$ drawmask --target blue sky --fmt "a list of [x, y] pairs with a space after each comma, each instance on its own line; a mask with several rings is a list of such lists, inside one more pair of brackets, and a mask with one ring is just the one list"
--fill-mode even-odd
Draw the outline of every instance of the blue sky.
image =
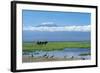
[[[23, 40], [25, 41], [40, 40], [56, 41], [79, 41], [90, 40], [91, 23], [91, 15], [90, 13], [86, 13], [72, 12], [62, 12], [46, 11], [41, 11], [23, 10], [23, 15], [22, 13], [23, 21]], [[52, 26], [54, 27], [42, 26], [44, 25], [40, 26], [38, 25], [45, 24], [43, 23], [53, 23], [57, 25], [58, 26], [60, 27]], [[39, 26], [40, 27], [35, 27], [38, 26]], [[52, 24], [48, 24], [50, 25]]]
[[48, 11], [43, 11], [29, 10], [23, 10], [22, 16], [23, 18], [23, 26], [37, 26], [43, 24], [41, 23], [52, 22], [54, 23], [58, 26], [67, 26], [65, 25], [69, 26], [70, 24], [70, 26], [74, 25], [78, 26], [77, 25], [79, 26], [84, 25], [90, 25], [91, 23], [91, 14], [90, 13], [86, 13], [72, 12], [62, 12]]

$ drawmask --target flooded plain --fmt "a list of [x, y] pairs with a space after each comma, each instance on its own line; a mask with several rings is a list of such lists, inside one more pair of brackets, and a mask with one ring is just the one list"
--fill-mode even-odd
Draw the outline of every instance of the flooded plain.
[[65, 60], [63, 61], [67, 60], [65, 61], [70, 60], [70, 61], [73, 60], [87, 60], [91, 59], [91, 50], [88, 48], [65, 48], [64, 50], [60, 50], [48, 51], [39, 51], [27, 52], [23, 52], [23, 57], [22, 55], [23, 60], [22, 58], [23, 63], [26, 62], [37, 62], [52, 61], [58, 61]]

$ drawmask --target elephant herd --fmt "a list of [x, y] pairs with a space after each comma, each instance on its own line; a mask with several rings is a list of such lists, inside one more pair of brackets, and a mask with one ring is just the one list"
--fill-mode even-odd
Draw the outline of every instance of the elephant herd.
[[49, 42], [45, 41], [37, 41], [36, 44], [39, 45], [45, 45]]

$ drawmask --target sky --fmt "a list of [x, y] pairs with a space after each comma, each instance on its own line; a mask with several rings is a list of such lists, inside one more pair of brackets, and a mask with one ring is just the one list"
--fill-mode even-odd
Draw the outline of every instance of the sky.
[[[91, 18], [91, 14], [89, 13], [71, 12], [66, 12], [50, 11], [41, 11], [37, 10], [39, 11], [35, 10], [23, 10], [22, 16], [23, 18], [23, 30], [38, 31], [90, 31]], [[42, 25], [46, 25], [44, 24], [48, 24], [50, 25], [54, 24], [58, 27], [45, 27]], [[36, 26], [40, 26], [41, 25], [44, 27], [38, 27]]]
[[86, 13], [72, 12], [59, 12], [55, 11], [57, 12], [51, 11], [42, 11], [28, 10], [23, 10], [23, 22], [24, 26], [33, 25], [31, 26], [36, 26], [42, 23], [50, 22], [54, 22], [56, 24], [60, 26], [69, 25], [87, 25], [91, 24], [90, 21], [91, 14], [90, 13]]
[[[91, 24], [90, 26], [91, 22], [91, 15], [90, 13], [86, 13], [72, 12], [61, 12], [47, 11], [43, 11], [27, 10], [23, 10], [22, 16], [23, 18], [23, 40], [25, 41], [40, 40], [56, 41], [77, 41], [90, 40], [90, 32]], [[46, 24], [53, 25], [51, 24], [55, 24], [58, 26], [43, 26], [44, 25], [48, 25]], [[41, 25], [42, 25], [42, 26], [38, 26]]]

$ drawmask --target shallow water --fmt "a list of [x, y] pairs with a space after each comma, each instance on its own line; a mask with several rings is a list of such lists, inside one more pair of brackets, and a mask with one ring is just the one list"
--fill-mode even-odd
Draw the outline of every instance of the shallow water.
[[87, 48], [65, 48], [64, 50], [60, 50], [50, 51], [42, 51], [28, 52], [23, 52], [23, 55], [31, 56], [32, 55], [35, 57], [43, 57], [45, 55], [49, 57], [54, 56], [52, 57], [59, 58], [63, 58], [68, 57], [66, 58], [74, 57], [81, 58], [90, 59], [90, 55], [80, 56], [80, 54], [86, 54], [91, 53], [91, 50]]
[[78, 58], [82, 58], [89, 59], [91, 58], [90, 55], [80, 56], [80, 54], [92, 53], [91, 52], [91, 50], [86, 48], [65, 48], [64, 50], [60, 50], [50, 51], [42, 51], [28, 52], [23, 52], [23, 55], [32, 56], [33, 55], [35, 57], [43, 57], [45, 55], [49, 57], [54, 56], [52, 57], [59, 58], [65, 58], [65, 57], [69, 58], [73, 57], [76, 58], [74, 57]]

